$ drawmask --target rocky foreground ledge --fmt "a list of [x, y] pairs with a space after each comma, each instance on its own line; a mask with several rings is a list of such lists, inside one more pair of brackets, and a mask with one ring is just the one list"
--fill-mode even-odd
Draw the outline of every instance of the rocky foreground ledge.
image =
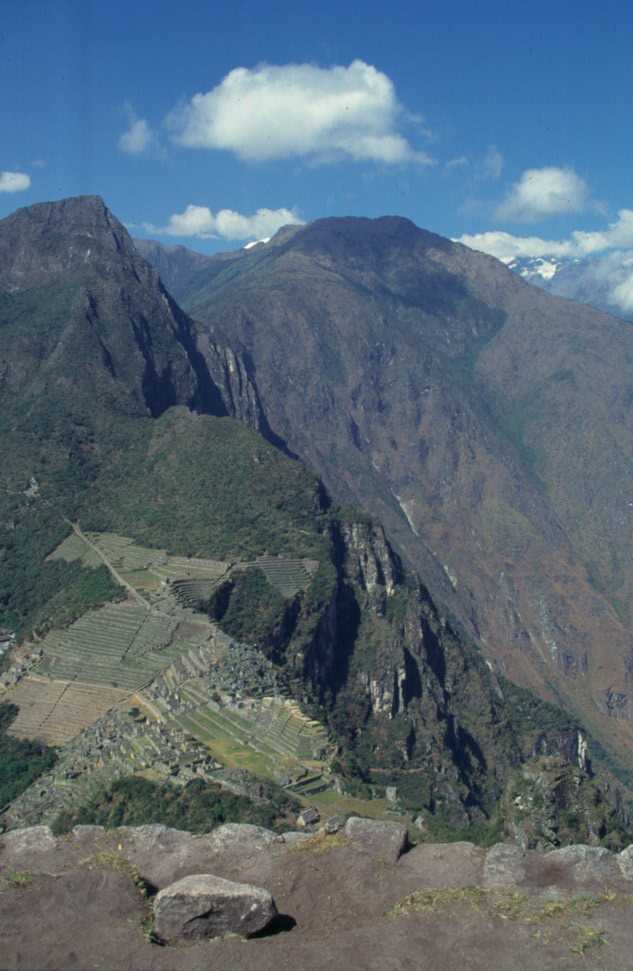
[[355, 818], [335, 833], [279, 835], [252, 825], [227, 824], [202, 837], [156, 825], [105, 830], [100, 827], [78, 827], [68, 836], [56, 837], [44, 826], [13, 831], [0, 837], [0, 968], [32, 971], [47, 969], [189, 971], [203, 969], [335, 971], [443, 968], [452, 971], [582, 968], [630, 968], [633, 948], [633, 845], [617, 855], [599, 847], [572, 846], [546, 853], [524, 851], [512, 844], [499, 844], [486, 851], [469, 843], [408, 845], [407, 831], [402, 825]]

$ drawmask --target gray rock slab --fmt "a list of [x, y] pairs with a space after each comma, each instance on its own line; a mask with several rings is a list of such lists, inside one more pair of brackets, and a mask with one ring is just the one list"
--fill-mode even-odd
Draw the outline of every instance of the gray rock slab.
[[289, 831], [281, 834], [281, 839], [285, 845], [293, 845], [312, 839], [313, 834], [305, 832]]
[[448, 844], [423, 843], [413, 848], [401, 859], [400, 868], [410, 870], [419, 886], [433, 888], [464, 887], [481, 884], [485, 851], [469, 842], [457, 842]]
[[358, 817], [350, 817], [345, 825], [344, 834], [358, 847], [382, 860], [395, 863], [400, 857], [409, 844], [407, 827], [399, 823], [369, 819]]
[[226, 823], [213, 830], [209, 837], [210, 843], [220, 850], [229, 847], [233, 849], [239, 848], [247, 852], [260, 851], [280, 842], [279, 835], [265, 828], [250, 824]]
[[77, 841], [83, 842], [97, 839], [103, 836], [106, 831], [103, 826], [93, 825], [78, 825], [72, 828], [72, 837]]
[[230, 933], [248, 937], [265, 929], [278, 913], [270, 891], [252, 885], [237, 883], [208, 874], [196, 874], [184, 878], [160, 891], [153, 902], [155, 934], [166, 941], [220, 937]]
[[614, 875], [614, 857], [607, 848], [575, 844], [548, 852], [545, 856], [544, 861], [550, 864], [560, 865], [573, 869], [574, 880], [579, 883], [599, 881]]
[[324, 825], [325, 832], [331, 835], [336, 833], [345, 827], [346, 817], [341, 815], [334, 815], [327, 819]]
[[280, 836], [264, 828], [248, 824], [225, 824], [206, 834], [193, 834], [160, 825], [133, 827], [118, 831], [122, 838], [124, 854], [139, 870], [144, 879], [158, 888], [162, 888], [186, 876], [204, 871], [217, 873], [227, 877], [240, 879], [240, 871], [248, 863], [268, 855], [262, 852], [284, 844]]
[[0, 846], [5, 850], [14, 854], [38, 851], [47, 851], [56, 847], [56, 840], [49, 826], [39, 825], [26, 828], [13, 830], [0, 837]]
[[624, 878], [628, 880], [633, 880], [633, 843], [617, 855], [616, 860], [621, 873]]
[[500, 843], [494, 845], [485, 855], [483, 879], [485, 887], [517, 885], [523, 882], [526, 876], [526, 864], [527, 860], [525, 851], [515, 844]]
[[48, 826], [40, 825], [32, 827], [13, 830], [0, 836], [0, 864], [18, 869], [26, 869], [38, 871], [44, 871], [54, 868], [61, 840], [54, 837]]

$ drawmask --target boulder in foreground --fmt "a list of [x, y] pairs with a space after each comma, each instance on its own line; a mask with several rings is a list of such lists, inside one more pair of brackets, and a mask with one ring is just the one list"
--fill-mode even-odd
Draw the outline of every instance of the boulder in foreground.
[[247, 884], [238, 883], [207, 874], [189, 876], [177, 881], [160, 891], [154, 901], [154, 929], [157, 936], [166, 941], [219, 937], [231, 933], [249, 937], [266, 928], [277, 914], [277, 908], [269, 891]]
[[408, 829], [400, 823], [355, 817], [351, 817], [346, 823], [344, 832], [349, 839], [371, 854], [387, 862], [396, 862], [408, 846]]

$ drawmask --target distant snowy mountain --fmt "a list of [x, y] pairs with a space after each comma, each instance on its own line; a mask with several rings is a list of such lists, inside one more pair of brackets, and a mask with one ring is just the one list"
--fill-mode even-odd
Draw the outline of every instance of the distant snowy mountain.
[[254, 240], [247, 243], [243, 246], [243, 250], [248, 250], [260, 244], [265, 244], [270, 242], [271, 237], [265, 237], [258, 240]]
[[600, 256], [581, 258], [540, 256], [536, 257], [518, 257], [507, 262], [508, 267], [528, 281], [554, 294], [585, 303], [624, 319], [633, 321], [633, 251], [615, 251]]
[[550, 282], [567, 262], [572, 262], [564, 259], [551, 257], [518, 257], [507, 263], [508, 267], [516, 272], [529, 282], [532, 282], [547, 288], [546, 284]]

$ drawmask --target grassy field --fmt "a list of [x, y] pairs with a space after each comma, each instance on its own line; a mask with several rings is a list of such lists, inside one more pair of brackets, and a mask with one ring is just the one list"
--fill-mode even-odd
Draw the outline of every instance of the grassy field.
[[356, 815], [371, 818], [384, 818], [391, 805], [384, 799], [366, 800], [337, 793], [334, 789], [329, 789], [324, 792], [307, 797], [300, 794], [296, 795], [302, 803], [312, 805], [319, 809], [323, 817], [339, 814]]

